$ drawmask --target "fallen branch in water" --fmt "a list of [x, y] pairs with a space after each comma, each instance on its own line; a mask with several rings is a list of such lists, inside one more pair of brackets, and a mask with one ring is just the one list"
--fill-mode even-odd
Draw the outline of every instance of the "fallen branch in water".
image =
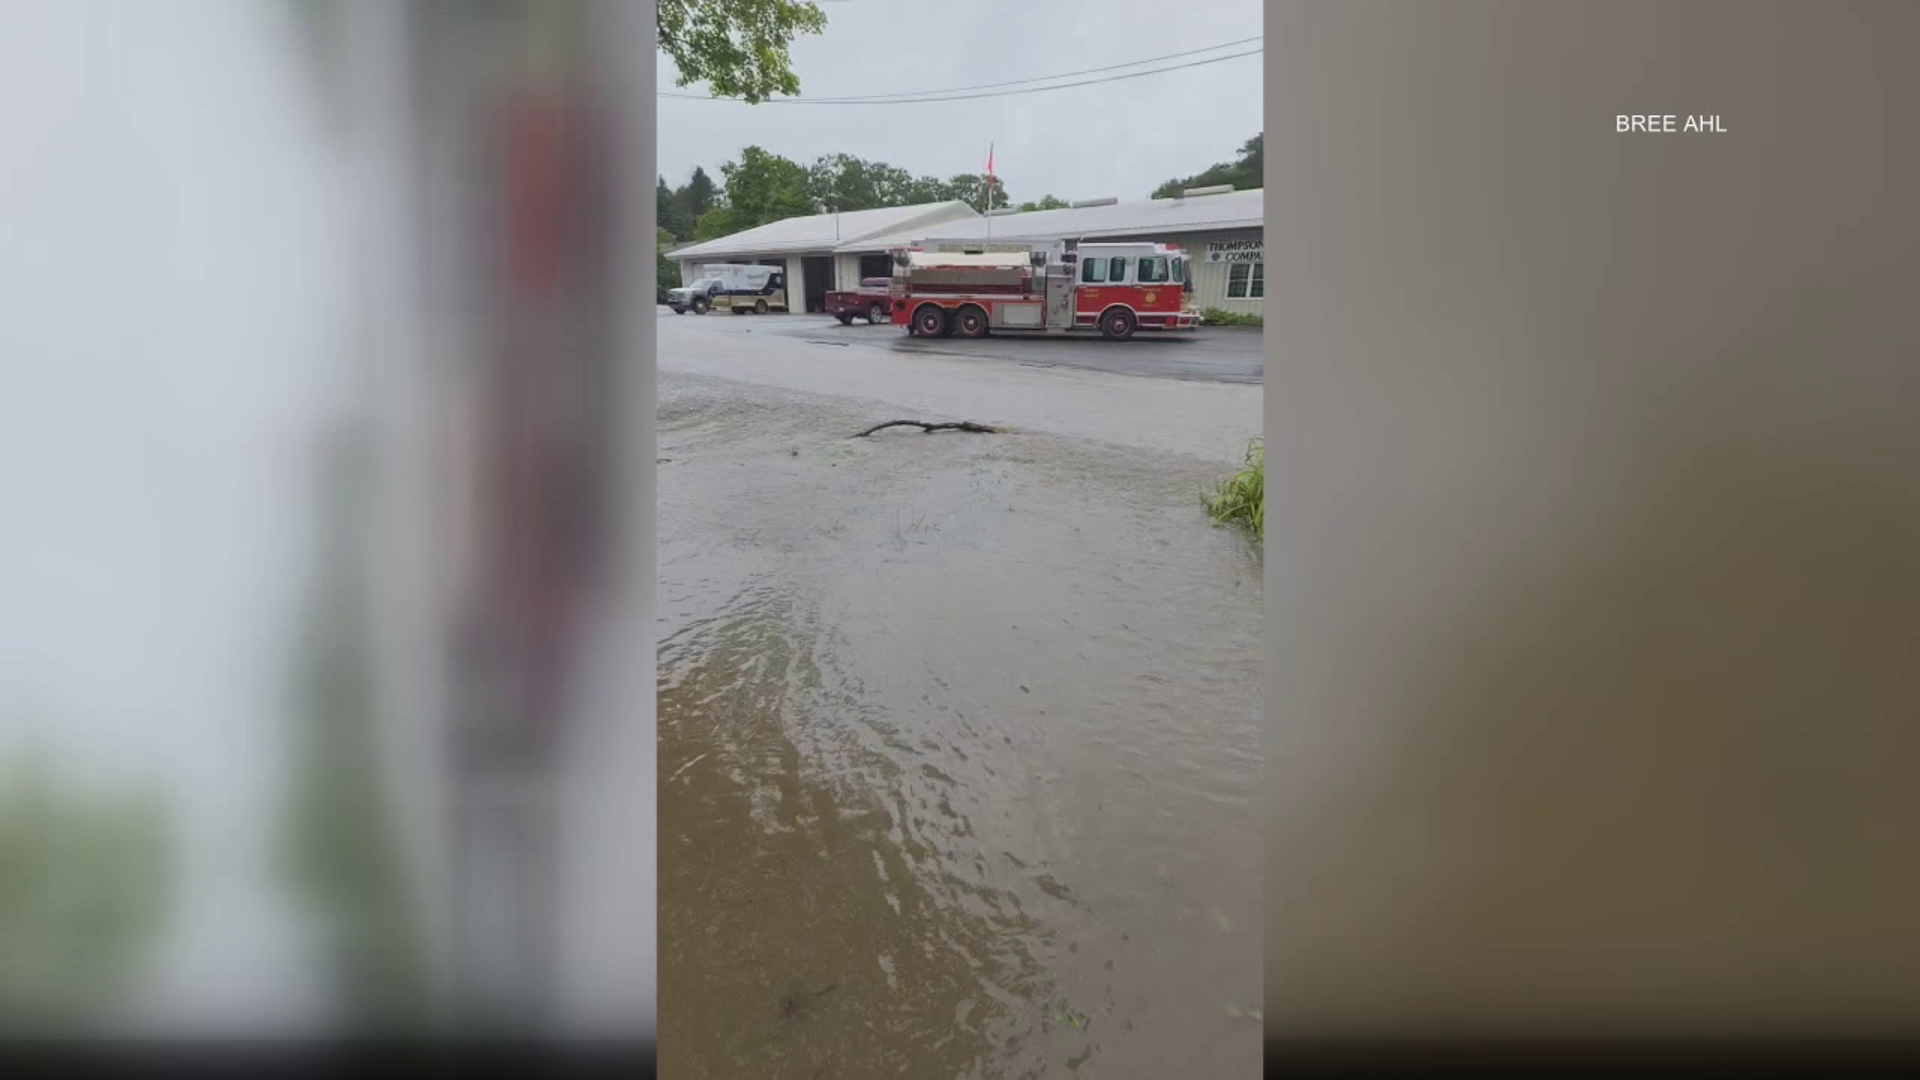
[[999, 433], [1002, 429], [969, 421], [933, 423], [904, 419], [885, 422], [855, 434], [853, 437], [865, 437], [887, 428], [899, 426], [917, 426], [923, 429], [923, 433], [929, 433], [940, 430], [954, 430], [973, 433]]

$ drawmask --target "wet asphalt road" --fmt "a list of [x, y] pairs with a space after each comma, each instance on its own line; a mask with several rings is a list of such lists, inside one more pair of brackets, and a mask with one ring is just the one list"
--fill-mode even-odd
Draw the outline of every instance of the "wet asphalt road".
[[903, 329], [889, 325], [872, 326], [858, 319], [848, 327], [825, 315], [677, 315], [664, 306], [658, 309], [662, 322], [722, 335], [753, 333], [909, 354], [919, 353], [987, 363], [1086, 369], [1141, 377], [1261, 385], [1265, 358], [1259, 329], [1219, 327], [1179, 333], [1142, 332], [1128, 342], [1110, 342], [1098, 338], [1016, 337], [969, 340], [950, 338], [928, 340], [908, 337]]

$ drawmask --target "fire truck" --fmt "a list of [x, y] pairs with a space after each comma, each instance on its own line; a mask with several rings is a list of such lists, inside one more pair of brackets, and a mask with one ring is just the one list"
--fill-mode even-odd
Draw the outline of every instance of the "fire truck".
[[891, 251], [894, 268], [890, 289], [892, 323], [918, 337], [983, 337], [988, 335], [1097, 334], [1112, 340], [1128, 339], [1138, 330], [1192, 330], [1201, 318], [1187, 303], [1187, 258], [1175, 244], [1141, 243], [993, 243], [924, 241]]

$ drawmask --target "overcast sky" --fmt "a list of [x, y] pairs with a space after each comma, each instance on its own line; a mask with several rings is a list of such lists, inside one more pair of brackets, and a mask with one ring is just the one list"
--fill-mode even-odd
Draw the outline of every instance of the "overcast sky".
[[[940, 177], [983, 171], [989, 143], [994, 145], [995, 171], [1016, 203], [1051, 194], [1064, 198], [1145, 198], [1158, 183], [1230, 159], [1238, 145], [1262, 130], [1262, 67], [1258, 55], [1156, 75], [1014, 96], [911, 105], [763, 105], [661, 98], [659, 105], [659, 169], [676, 186], [702, 165], [719, 181], [718, 166], [752, 143], [804, 163], [838, 151]], [[1081, 71], [1201, 49], [1262, 34], [1260, 0], [817, 0], [829, 18], [823, 35], [796, 40], [792, 52], [803, 98], [947, 89]], [[659, 85], [662, 92], [705, 92], [702, 84], [680, 89], [671, 59], [661, 55]], [[1169, 66], [1247, 50], [1255, 44], [1166, 61]], [[1148, 65], [1063, 81], [1146, 70]]]

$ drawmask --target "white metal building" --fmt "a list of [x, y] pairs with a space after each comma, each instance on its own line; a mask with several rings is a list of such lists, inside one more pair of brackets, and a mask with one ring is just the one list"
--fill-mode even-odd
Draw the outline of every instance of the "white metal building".
[[1176, 244], [1189, 251], [1194, 305], [1242, 314], [1262, 314], [1264, 292], [1264, 191], [1212, 188], [1189, 191], [1181, 197], [1123, 202], [1113, 199], [1090, 200], [1059, 210], [981, 214], [959, 201], [793, 218], [672, 251], [671, 257], [680, 263], [683, 281], [692, 281], [699, 265], [724, 262], [765, 264], [784, 267], [792, 310], [811, 310], [828, 289], [854, 289], [862, 277], [889, 276], [888, 249], [924, 240], [1144, 240]]
[[1189, 252], [1194, 305], [1202, 309], [1216, 308], [1238, 314], [1261, 315], [1264, 295], [1264, 192], [1260, 189], [1237, 191], [1225, 188], [1191, 190], [1184, 197], [1136, 201], [1090, 200], [1065, 209], [975, 216], [941, 224], [937, 229], [909, 228], [840, 245], [842, 256], [884, 251], [922, 239], [1018, 241], [1074, 239], [1084, 241], [1140, 240], [1176, 244]]
[[[855, 286], [863, 273], [863, 261], [858, 254], [838, 256], [840, 245], [898, 231], [944, 230], [950, 223], [978, 216], [971, 206], [961, 200], [789, 218], [712, 240], [676, 248], [669, 256], [680, 265], [682, 282], [692, 283], [700, 266], [719, 262], [780, 266], [786, 275], [790, 311], [822, 310], [825, 292]], [[864, 259], [864, 276], [888, 276], [892, 271], [883, 246], [872, 250], [880, 257]]]

